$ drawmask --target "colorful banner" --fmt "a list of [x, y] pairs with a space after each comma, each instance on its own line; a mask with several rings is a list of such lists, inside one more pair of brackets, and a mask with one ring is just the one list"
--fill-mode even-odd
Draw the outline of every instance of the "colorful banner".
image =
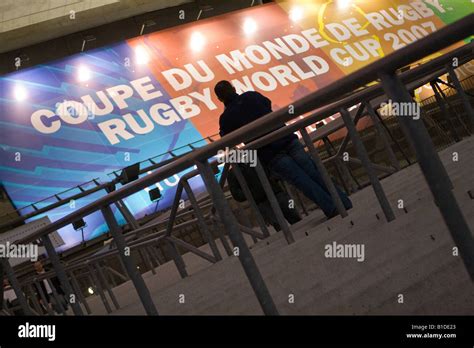
[[[107, 173], [199, 140], [203, 146], [208, 136], [218, 133], [218, 118], [223, 108], [213, 93], [213, 86], [222, 79], [231, 80], [239, 93], [249, 90], [257, 90], [272, 99], [274, 111], [412, 42], [473, 11], [472, 2], [432, 0], [414, 1], [330, 0], [326, 1], [280, 1], [180, 26], [132, 39], [125, 42], [72, 56], [58, 61], [13, 73], [0, 78], [0, 153], [0, 181], [17, 207], [26, 206], [92, 179], [110, 180]], [[150, 201], [146, 190], [127, 199], [126, 204], [138, 219], [157, 208]], [[47, 213], [53, 221], [102, 196], [102, 191]], [[106, 231], [100, 212], [85, 218], [87, 225], [84, 231], [87, 240]], [[181, 174], [157, 184], [164, 193], [157, 209], [167, 208], [172, 200], [175, 186]], [[69, 227], [59, 230], [68, 248], [81, 242], [81, 233]], [[196, 179], [192, 184], [197, 191], [202, 190], [202, 183]], [[54, 198], [38, 204], [37, 209], [52, 202]], [[163, 155], [155, 161], [165, 160], [170, 155]]]

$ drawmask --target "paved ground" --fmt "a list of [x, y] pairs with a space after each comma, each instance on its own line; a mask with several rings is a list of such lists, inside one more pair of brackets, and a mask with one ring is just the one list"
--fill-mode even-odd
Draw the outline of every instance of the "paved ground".
[[[474, 314], [474, 287], [459, 256], [453, 256], [453, 243], [417, 164], [383, 179], [382, 184], [398, 218], [390, 223], [385, 221], [372, 189], [368, 187], [350, 196], [355, 205], [346, 219], [338, 217], [321, 223], [323, 213], [316, 211], [293, 228], [296, 242], [288, 246], [280, 233], [275, 235], [252, 246], [252, 252], [281, 314]], [[230, 257], [213, 265], [191, 254], [186, 254], [185, 258], [190, 276], [181, 280], [173, 264], [168, 263], [156, 269], [157, 274], [146, 273], [144, 277], [160, 314], [170, 315], [215, 314], [263, 314], [237, 258]], [[474, 202], [466, 191], [474, 189], [474, 137], [443, 150], [440, 155], [454, 184], [454, 193], [472, 231], [474, 227]], [[113, 289], [122, 307], [112, 314], [145, 314], [143, 308], [131, 283], [127, 282]], [[362, 263], [350, 258], [325, 258], [325, 246], [334, 242], [349, 244], [364, 245], [365, 259]], [[105, 310], [98, 296], [88, 298], [94, 314], [106, 314]], [[403, 199], [407, 212], [397, 208], [398, 199]], [[452, 162], [452, 152], [459, 152], [459, 162]], [[178, 303], [181, 293], [185, 295], [185, 303]]]

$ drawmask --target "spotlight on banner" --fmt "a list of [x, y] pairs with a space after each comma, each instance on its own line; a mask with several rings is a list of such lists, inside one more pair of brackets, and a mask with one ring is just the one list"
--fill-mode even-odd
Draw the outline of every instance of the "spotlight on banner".
[[247, 35], [251, 35], [256, 32], [258, 27], [256, 21], [250, 18], [246, 18], [248, 19], [245, 19], [243, 26], [244, 33]]
[[83, 65], [80, 65], [78, 69], [77, 77], [80, 82], [84, 82], [90, 80], [91, 76], [91, 72], [89, 68]]
[[352, 1], [353, 0], [337, 0], [337, 4], [339, 9], [346, 9], [351, 5]]
[[149, 194], [150, 201], [153, 202], [160, 200], [162, 197], [162, 195], [160, 190], [157, 186], [156, 188], [152, 189], [148, 192]]
[[81, 231], [82, 239], [82, 243], [85, 244], [84, 232], [84, 228], [87, 227], [87, 226], [84, 220], [82, 218], [78, 220], [72, 222], [72, 225], [75, 231]]
[[13, 92], [14, 98], [18, 101], [22, 101], [26, 99], [28, 95], [26, 88], [20, 85], [16, 85], [14, 88]]
[[75, 230], [77, 231], [86, 227], [86, 224], [84, 220], [82, 219], [74, 221], [73, 222], [72, 224], [74, 229]]
[[190, 43], [190, 47], [192, 50], [197, 52], [202, 51], [206, 41], [204, 36], [199, 32], [194, 32], [191, 36]]
[[150, 60], [150, 56], [148, 52], [145, 47], [144, 47], [140, 45], [135, 48], [135, 59], [137, 64], [142, 65], [148, 64]]
[[156, 205], [154, 211], [155, 214], [157, 210], [159, 205], [160, 200], [163, 198], [160, 189], [158, 187], [148, 190], [150, 202], [156, 202]]
[[138, 179], [139, 175], [140, 167], [140, 163], [136, 163], [132, 165], [124, 168], [121, 173], [119, 179], [120, 184], [124, 185], [128, 183], [137, 179]]
[[299, 6], [293, 6], [289, 12], [289, 17], [291, 21], [296, 22], [302, 19], [303, 17], [303, 9]]

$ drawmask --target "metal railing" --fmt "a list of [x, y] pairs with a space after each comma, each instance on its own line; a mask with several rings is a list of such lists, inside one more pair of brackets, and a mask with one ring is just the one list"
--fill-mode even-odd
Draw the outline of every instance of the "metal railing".
[[[69, 203], [70, 201], [84, 198], [98, 191], [112, 189], [120, 180], [120, 174], [123, 169], [113, 171], [106, 175], [114, 177], [110, 181], [101, 183], [98, 178], [93, 179], [52, 195], [36, 202], [16, 209], [0, 216], [0, 220], [6, 220], [0, 224], [0, 230], [10, 227], [14, 227], [19, 224], [27, 220]], [[164, 153], [146, 159], [137, 163], [140, 165], [148, 162], [151, 163], [147, 166], [140, 168], [138, 175], [141, 175], [170, 163], [183, 155], [177, 155], [173, 153], [188, 147], [190, 152], [197, 148], [193, 145], [205, 141], [214, 142], [213, 138], [219, 135], [215, 134], [198, 140], [173, 149]], [[37, 205], [43, 204], [52, 199], [56, 201], [38, 209]], [[157, 162], [154, 160], [169, 154], [171, 158]], [[73, 192], [79, 190], [80, 192], [64, 197], [65, 195]], [[22, 212], [28, 209], [34, 210], [27, 213]], [[126, 220], [131, 214], [125, 213]], [[93, 184], [93, 188], [86, 188]], [[127, 208], [122, 204], [125, 210]]]
[[[397, 74], [398, 69], [462, 40], [473, 33], [474, 13], [373, 63], [295, 102], [291, 108], [284, 107], [257, 120], [204, 147], [197, 149], [159, 168], [150, 174], [126, 185], [50, 224], [18, 243], [28, 243], [41, 238], [66, 295], [74, 293], [65, 270], [51, 243], [48, 234], [96, 211], [101, 210], [116, 245], [116, 251], [136, 289], [147, 314], [154, 315], [158, 313], [148, 289], [133, 260], [125, 255], [128, 245], [109, 206], [153, 184], [195, 165], [206, 186], [220, 220], [224, 225], [234, 248], [238, 248], [240, 261], [264, 313], [272, 315], [279, 314], [275, 304], [241, 232], [241, 228], [228, 204], [221, 186], [216, 181], [209, 160], [220, 150], [261, 137], [256, 141], [247, 145], [251, 148], [259, 147], [286, 134], [299, 130], [337, 206], [339, 213], [344, 217], [347, 213], [338, 198], [333, 184], [305, 128], [309, 124], [326, 117], [326, 113], [338, 111], [358, 154], [359, 160], [368, 173], [373, 188], [388, 222], [395, 218], [375, 171], [356, 129], [354, 119], [346, 109], [356, 103], [362, 103], [359, 107], [366, 108], [370, 116], [376, 106], [369, 102], [382, 94], [396, 102], [413, 102], [404, 84], [444, 69], [448, 72], [462, 102], [470, 121], [470, 133], [474, 128], [474, 114], [470, 102], [450, 64], [454, 54], [448, 54], [405, 73]], [[452, 185], [422, 121], [418, 122], [405, 117], [398, 117], [398, 121], [414, 152], [425, 178], [471, 278], [474, 279], [474, 243], [471, 233], [451, 190]], [[257, 174], [289, 244], [294, 241], [291, 229], [284, 219], [263, 168], [257, 163]], [[28, 310], [28, 304], [12, 269], [6, 261], [2, 260], [9, 279], [23, 307]], [[274, 124], [280, 124], [310, 112], [314, 112], [311, 116], [264, 136]], [[83, 314], [80, 305], [70, 303], [75, 314]], [[472, 43], [464, 48], [466, 55], [472, 54]], [[379, 84], [364, 89], [367, 84], [380, 80]], [[182, 261], [177, 254], [175, 260], [178, 268]], [[173, 247], [178, 241], [168, 238]], [[244, 186], [246, 181], [239, 180]]]

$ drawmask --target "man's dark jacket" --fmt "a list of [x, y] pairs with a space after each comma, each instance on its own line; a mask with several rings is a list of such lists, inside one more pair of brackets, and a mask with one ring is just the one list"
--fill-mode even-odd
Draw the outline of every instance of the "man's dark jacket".
[[[251, 91], [238, 95], [236, 93], [234, 98], [225, 103], [225, 109], [219, 119], [220, 133], [221, 137], [264, 116], [272, 111], [270, 99], [257, 92]], [[298, 138], [293, 133], [277, 140], [257, 150], [259, 158], [264, 162], [268, 162], [280, 151], [289, 144], [292, 140]], [[284, 126], [284, 124], [278, 124], [269, 129], [267, 133]], [[251, 139], [246, 142], [250, 142]]]

